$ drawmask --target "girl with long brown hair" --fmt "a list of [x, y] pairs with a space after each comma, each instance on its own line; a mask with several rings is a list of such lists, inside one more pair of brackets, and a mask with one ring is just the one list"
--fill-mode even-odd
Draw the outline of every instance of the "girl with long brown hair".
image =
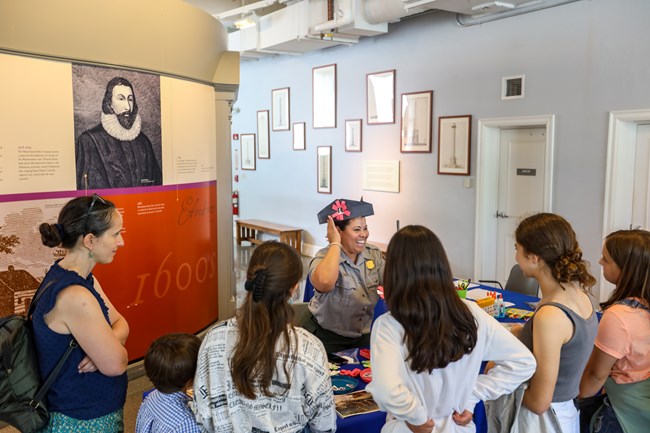
[[283, 431], [292, 432], [310, 431], [314, 433], [335, 431], [336, 415], [326, 353], [321, 342], [306, 330], [292, 325], [293, 311], [288, 301], [300, 282], [303, 270], [301, 259], [293, 248], [278, 242], [265, 242], [257, 247], [250, 259], [245, 286], [247, 294], [243, 304], [234, 317], [218, 324], [207, 333], [200, 350], [194, 386], [199, 421], [210, 431], [226, 428], [230, 432], [275, 431], [275, 427], [284, 426]]
[[600, 261], [605, 279], [616, 286], [608, 300], [600, 304], [604, 311], [592, 352], [582, 377], [580, 388], [581, 398], [595, 395], [604, 385], [607, 396], [601, 410], [593, 417], [594, 431], [600, 433], [645, 431], [650, 424], [650, 323], [650, 232], [643, 230], [621, 230], [608, 235], [605, 240]]
[[[456, 293], [451, 270], [443, 247], [436, 235], [424, 226], [407, 226], [394, 235], [388, 246], [384, 282], [385, 299], [390, 312], [377, 318], [372, 331], [371, 341], [373, 380], [367, 387], [382, 410], [388, 412], [388, 422], [381, 432], [463, 432], [476, 431], [471, 421], [475, 404], [482, 399], [493, 399], [513, 391], [534, 373], [535, 360], [529, 351], [506, 329], [474, 303], [460, 299]], [[481, 362], [493, 360], [496, 365], [486, 374], [480, 374]]]

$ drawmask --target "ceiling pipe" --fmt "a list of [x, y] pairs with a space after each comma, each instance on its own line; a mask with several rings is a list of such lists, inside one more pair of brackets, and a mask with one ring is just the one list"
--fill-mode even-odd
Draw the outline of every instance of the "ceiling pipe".
[[342, 38], [340, 37], [325, 37], [309, 35], [305, 35], [305, 39], [316, 40], [321, 40], [330, 41], [337, 44], [343, 45], [350, 46], [354, 45], [358, 43], [358, 40]]
[[511, 17], [552, 7], [574, 2], [580, 0], [538, 0], [523, 4], [513, 9], [505, 11], [490, 14], [474, 16], [462, 14], [457, 14], [456, 18], [459, 25], [466, 27]]
[[336, 10], [334, 10], [334, 19], [318, 24], [313, 27], [316, 32], [324, 32], [334, 30], [338, 28], [349, 24], [353, 22], [354, 17], [352, 15], [351, 7], [348, 2], [348, 7], [340, 10], [343, 16], [339, 17], [339, 9], [335, 6]]

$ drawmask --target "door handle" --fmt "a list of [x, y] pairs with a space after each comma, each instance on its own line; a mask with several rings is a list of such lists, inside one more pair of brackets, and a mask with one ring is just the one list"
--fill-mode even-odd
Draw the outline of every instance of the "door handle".
[[496, 213], [496, 217], [499, 218], [508, 218], [508, 215], [503, 212], [497, 211]]

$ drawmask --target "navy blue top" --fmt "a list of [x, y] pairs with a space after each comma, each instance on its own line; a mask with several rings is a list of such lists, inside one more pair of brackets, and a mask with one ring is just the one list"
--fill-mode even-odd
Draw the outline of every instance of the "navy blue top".
[[[58, 377], [47, 395], [48, 409], [78, 419], [86, 420], [100, 417], [111, 413], [123, 407], [126, 398], [127, 382], [126, 373], [116, 377], [106, 376], [98, 371], [89, 373], [79, 373], [77, 367], [86, 353], [79, 347], [72, 352]], [[72, 339], [72, 335], [55, 333], [44, 323], [44, 316], [54, 307], [58, 293], [63, 289], [72, 285], [79, 285], [88, 289], [96, 299], [109, 323], [108, 309], [103, 300], [94, 288], [92, 273], [85, 279], [76, 273], [62, 268], [56, 261], [44, 278], [43, 284], [47, 284], [50, 280], [56, 280], [45, 292], [37, 303], [33, 316], [33, 327], [41, 374], [44, 380], [53, 369]]]

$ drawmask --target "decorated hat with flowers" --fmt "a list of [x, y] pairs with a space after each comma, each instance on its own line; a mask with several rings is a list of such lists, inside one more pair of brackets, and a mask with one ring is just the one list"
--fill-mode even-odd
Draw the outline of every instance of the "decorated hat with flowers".
[[329, 204], [317, 214], [319, 223], [320, 224], [327, 223], [327, 217], [331, 215], [334, 221], [342, 221], [360, 217], [364, 217], [374, 215], [372, 203], [364, 202], [362, 197], [360, 201], [344, 199], [337, 199]]

